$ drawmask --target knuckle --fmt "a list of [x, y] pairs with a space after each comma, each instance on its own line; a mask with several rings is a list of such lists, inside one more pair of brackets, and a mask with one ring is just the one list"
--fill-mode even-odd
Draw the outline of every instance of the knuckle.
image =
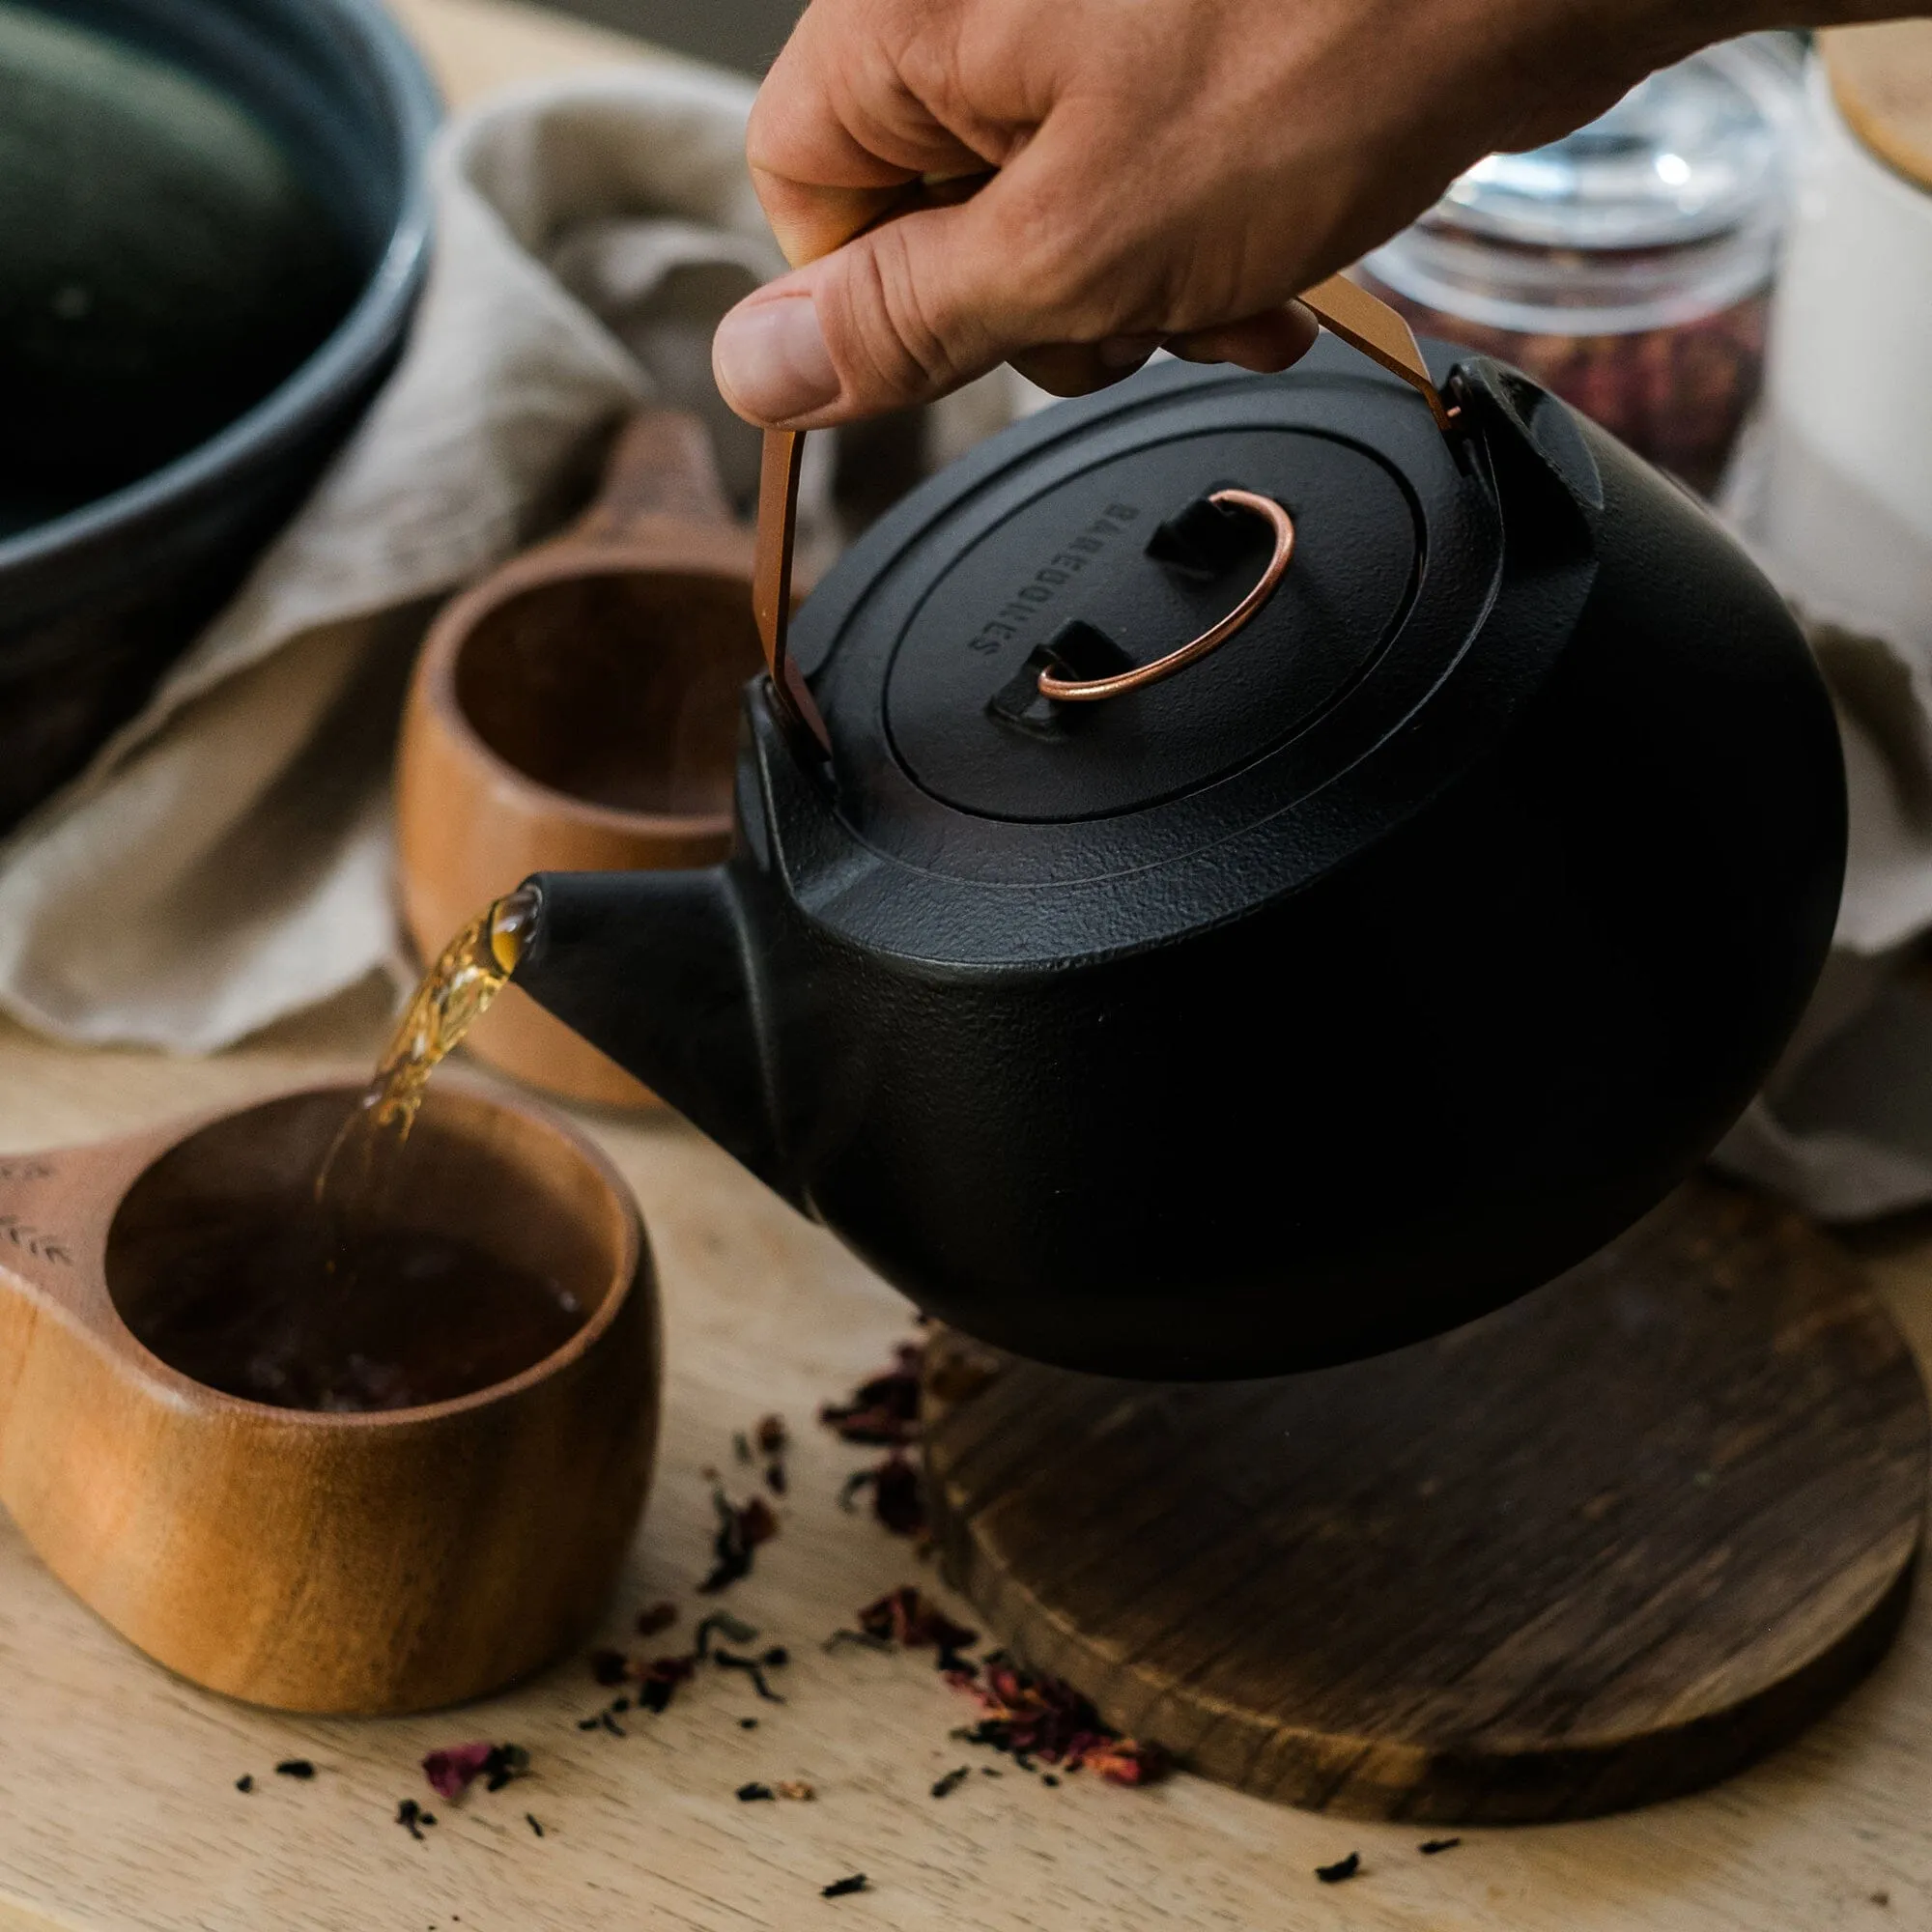
[[832, 356], [854, 392], [882, 402], [937, 394], [972, 372], [971, 345], [961, 339], [968, 318], [945, 300], [904, 235], [889, 227], [878, 232], [868, 246], [849, 251], [836, 325], [828, 333]]

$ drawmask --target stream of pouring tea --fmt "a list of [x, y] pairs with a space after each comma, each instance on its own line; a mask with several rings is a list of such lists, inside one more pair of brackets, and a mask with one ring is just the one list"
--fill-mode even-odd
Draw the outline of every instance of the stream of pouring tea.
[[514, 973], [536, 903], [535, 895], [520, 890], [477, 913], [450, 941], [418, 984], [364, 1093], [325, 1157], [315, 1180], [315, 1205], [339, 1216], [370, 1218], [384, 1206], [384, 1193], [421, 1107], [430, 1076], [494, 1002]]
[[419, 984], [372, 1079], [328, 1150], [310, 1188], [294, 1201], [244, 1201], [203, 1218], [190, 1243], [176, 1242], [151, 1272], [163, 1285], [144, 1297], [132, 1322], [147, 1347], [199, 1382], [247, 1399], [309, 1409], [393, 1409], [459, 1397], [515, 1376], [562, 1345], [582, 1325], [585, 1311], [559, 1282], [446, 1228], [423, 1224], [395, 1196], [403, 1154], [433, 1070], [491, 1005], [515, 970], [536, 899], [515, 894], [475, 917], [452, 939]]

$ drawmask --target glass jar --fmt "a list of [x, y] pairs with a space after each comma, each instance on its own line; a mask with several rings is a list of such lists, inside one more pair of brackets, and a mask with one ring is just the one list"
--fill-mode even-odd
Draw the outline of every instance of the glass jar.
[[1603, 117], [1558, 142], [1529, 153], [1491, 156], [1460, 177], [1433, 211], [1360, 265], [1361, 279], [1404, 312], [1419, 331], [1462, 343], [1521, 368], [1647, 457], [1706, 494], [1715, 487], [1762, 376], [1768, 308], [1785, 206], [1788, 150], [1797, 108], [1795, 67], [1764, 38], [1718, 46], [1650, 76]]

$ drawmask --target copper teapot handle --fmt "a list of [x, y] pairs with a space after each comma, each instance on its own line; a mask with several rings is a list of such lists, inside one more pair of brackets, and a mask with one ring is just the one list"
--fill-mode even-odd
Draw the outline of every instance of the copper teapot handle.
[[1226, 488], [1213, 492], [1208, 500], [1217, 505], [1246, 510], [1266, 520], [1275, 536], [1272, 554], [1260, 579], [1234, 611], [1193, 639], [1151, 663], [1114, 675], [1089, 679], [1064, 679], [1045, 668], [1038, 673], [1037, 688], [1041, 696], [1056, 701], [1098, 701], [1158, 683], [1210, 654], [1241, 630], [1268, 600], [1292, 558], [1295, 537], [1294, 525], [1288, 511], [1273, 499], [1239, 488]]
[[[781, 712], [830, 753], [830, 739], [821, 715], [787, 645], [795, 532], [804, 431], [769, 430], [764, 434], [753, 593], [753, 610], [775, 698]], [[1338, 273], [1299, 298], [1325, 327], [1418, 390], [1445, 434], [1452, 426], [1455, 412], [1444, 404], [1406, 319], [1366, 290]], [[1283, 520], [1276, 527], [1276, 554], [1258, 587], [1227, 620], [1150, 666], [1115, 678], [1075, 683], [1040, 676], [1044, 696], [1092, 699], [1157, 681], [1208, 654], [1241, 628], [1274, 587], [1292, 554], [1293, 533], [1286, 512], [1270, 502], [1269, 510]], [[972, 176], [963, 182], [913, 183], [834, 246], [916, 207], [957, 201], [985, 180]]]

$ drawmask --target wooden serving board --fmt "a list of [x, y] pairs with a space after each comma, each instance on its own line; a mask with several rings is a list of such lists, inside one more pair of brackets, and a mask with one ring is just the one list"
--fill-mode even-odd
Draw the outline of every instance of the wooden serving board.
[[1349, 1368], [1267, 1382], [1151, 1386], [1069, 1375], [952, 1345], [928, 1350], [928, 1480], [951, 1575], [1021, 1655], [1075, 1683], [1122, 1728], [1170, 1746], [1196, 1771], [1257, 1794], [1336, 1813], [1446, 1823], [1569, 1819], [1643, 1804], [1712, 1783], [1793, 1736], [1873, 1667], [1905, 1611], [1924, 1518], [1928, 1430], [1924, 1392], [1905, 1340], [1839, 1250], [1793, 1216], [1713, 1181], [1697, 1180], [1593, 1261], [1510, 1308], [1439, 1340]]

